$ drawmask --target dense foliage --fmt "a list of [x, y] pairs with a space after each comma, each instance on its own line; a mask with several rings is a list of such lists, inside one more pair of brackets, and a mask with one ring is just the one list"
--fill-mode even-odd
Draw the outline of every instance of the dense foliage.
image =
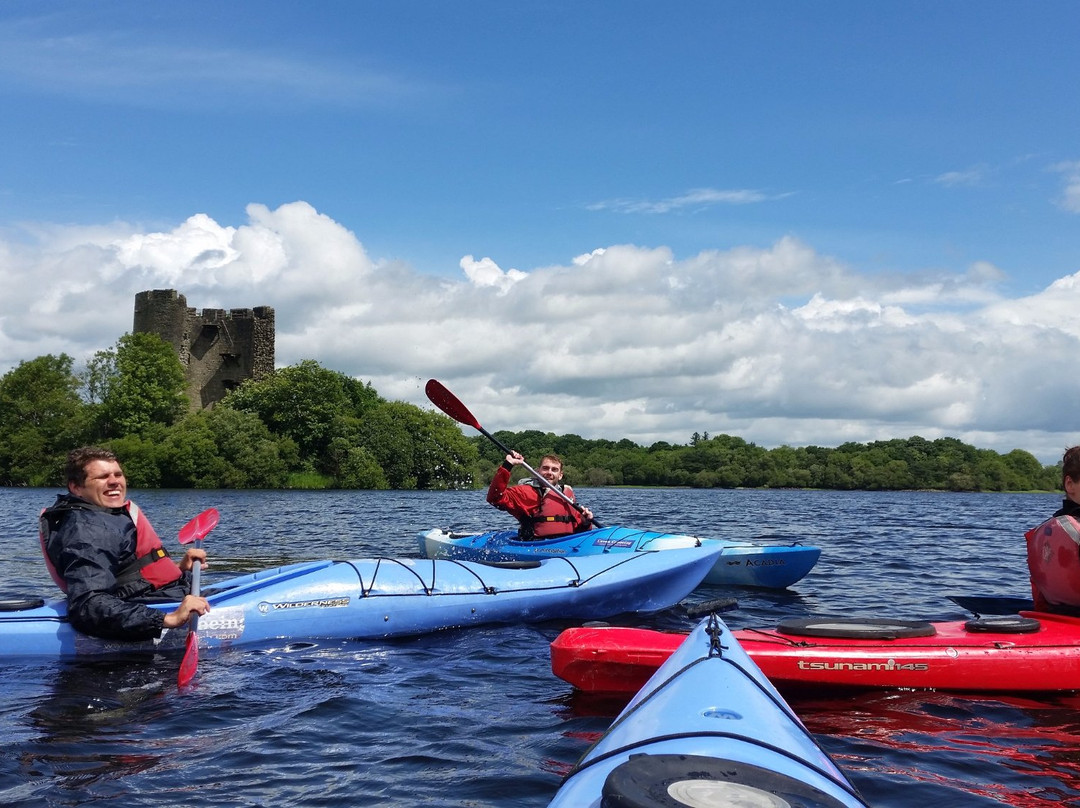
[[[91, 443], [106, 445], [119, 453], [132, 487], [262, 488], [300, 487], [442, 489], [485, 485], [502, 459], [501, 451], [483, 436], [466, 437], [456, 422], [444, 415], [401, 402], [386, 401], [369, 385], [308, 360], [239, 387], [213, 408], [192, 413], [184, 396], [184, 371], [172, 347], [154, 335], [138, 334], [121, 336], [115, 348], [97, 353], [82, 373], [75, 373], [71, 357], [47, 355], [21, 364], [0, 378], [0, 485], [60, 485], [64, 457], [71, 447]], [[1060, 467], [1043, 467], [1033, 455], [1018, 449], [1003, 455], [946, 438], [931, 441], [918, 437], [828, 448], [783, 446], [770, 451], [730, 435], [693, 435], [686, 446], [660, 442], [646, 448], [628, 440], [587, 440], [578, 436], [528, 431], [496, 435], [534, 462], [550, 451], [563, 457], [567, 482], [591, 486], [802, 487], [837, 489], [931, 489], [961, 491], [1059, 490]]]
[[94, 415], [97, 434], [107, 438], [137, 435], [145, 436], [154, 432], [157, 426], [173, 424], [188, 409], [189, 403], [184, 392], [186, 386], [184, 370], [172, 346], [156, 335], [144, 333], [122, 335], [115, 349], [98, 352], [90, 362], [83, 378], [88, 400], [97, 402]]
[[[663, 441], [646, 448], [629, 441], [587, 440], [577, 436], [529, 431], [494, 433], [505, 444], [538, 461], [544, 453], [555, 453], [563, 459], [566, 480], [582, 485], [682, 486], [708, 488], [760, 487], [856, 490], [1052, 491], [1061, 489], [1061, 465], [1045, 467], [1031, 454], [1021, 449], [1004, 454], [977, 448], [950, 437], [929, 441], [918, 436], [866, 444], [846, 443], [836, 448], [781, 446], [770, 451], [735, 436], [693, 436], [689, 445], [672, 445]], [[503, 457], [497, 448], [485, 439], [473, 439], [480, 453], [483, 475], [490, 475]]]
[[72, 447], [92, 443], [110, 447], [120, 456], [131, 487], [264, 488], [306, 487], [429, 489], [471, 487], [477, 451], [450, 417], [408, 404], [383, 400], [371, 386], [309, 360], [276, 371], [267, 378], [245, 383], [213, 408], [191, 412], [184, 394], [184, 372], [172, 347], [152, 334], [122, 336], [115, 348], [97, 353], [83, 373], [75, 374], [70, 356], [46, 356], [21, 364], [0, 379], [0, 485], [61, 485], [64, 457]]
[[44, 485], [55, 481], [57, 460], [71, 448], [83, 442], [88, 434], [87, 424], [89, 413], [79, 394], [80, 382], [72, 373], [72, 358], [63, 354], [57, 356], [47, 355], [21, 364], [0, 378], [0, 482], [28, 485]]

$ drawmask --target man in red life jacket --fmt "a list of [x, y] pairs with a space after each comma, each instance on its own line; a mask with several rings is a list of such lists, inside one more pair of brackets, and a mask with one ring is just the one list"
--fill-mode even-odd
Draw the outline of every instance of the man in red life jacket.
[[[519, 537], [523, 540], [547, 539], [591, 529], [593, 513], [587, 508], [578, 509], [570, 505], [546, 486], [531, 478], [513, 486], [508, 486], [513, 466], [524, 464], [524, 458], [520, 453], [512, 451], [497, 471], [489, 487], [487, 498], [488, 503], [512, 515], [520, 521]], [[561, 459], [554, 455], [545, 455], [537, 471], [542, 477], [562, 492], [570, 500], [574, 499], [573, 490], [568, 486], [560, 485], [563, 475]]]
[[[86, 634], [110, 639], [141, 640], [159, 637], [163, 629], [184, 626], [193, 614], [205, 614], [210, 608], [205, 598], [190, 595], [190, 572], [196, 559], [205, 564], [206, 550], [190, 548], [178, 565], [169, 558], [148, 520], [135, 505], [126, 499], [126, 479], [114, 452], [96, 447], [86, 447], [70, 452], [65, 469], [68, 493], [59, 495], [55, 503], [41, 514], [41, 543], [51, 575], [68, 597], [68, 616], [74, 628]], [[147, 601], [176, 601], [180, 605], [171, 613], [146, 606]]]
[[1062, 505], [1048, 521], [1024, 534], [1027, 541], [1027, 558], [1031, 580], [1033, 600], [1036, 610], [1070, 614], [1080, 614], [1080, 445], [1066, 449], [1062, 462], [1063, 487], [1066, 495]]

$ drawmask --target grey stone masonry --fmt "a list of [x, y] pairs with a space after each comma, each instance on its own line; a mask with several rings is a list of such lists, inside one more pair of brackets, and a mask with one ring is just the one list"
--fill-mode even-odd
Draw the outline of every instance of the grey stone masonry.
[[263, 306], [246, 309], [205, 309], [200, 312], [188, 306], [184, 295], [170, 289], [138, 292], [135, 298], [133, 333], [155, 333], [174, 346], [185, 369], [188, 396], [193, 411], [210, 407], [245, 380], [262, 378], [273, 371], [275, 358], [275, 313], [273, 307]]

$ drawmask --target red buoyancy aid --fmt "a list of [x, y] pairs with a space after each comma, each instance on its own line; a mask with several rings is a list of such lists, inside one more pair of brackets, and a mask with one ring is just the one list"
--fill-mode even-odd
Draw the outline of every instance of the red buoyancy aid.
[[[134, 560], [116, 573], [117, 585], [122, 584], [140, 576], [156, 588], [165, 586], [179, 579], [182, 573], [178, 565], [168, 556], [158, 535], [146, 516], [136, 504], [130, 500], [123, 505], [136, 527], [136, 547]], [[46, 549], [49, 527], [48, 521], [43, 517], [40, 521], [39, 540], [47, 568], [53, 580], [62, 591], [67, 592], [67, 584], [56, 568]]]
[[1080, 524], [1071, 516], [1063, 515], [1054, 517], [1026, 533], [1027, 557], [1033, 596], [1037, 608], [1048, 606], [1062, 606], [1080, 609]]
[[[538, 507], [524, 519], [520, 520], [522, 524], [521, 534], [525, 537], [530, 536], [536, 539], [552, 538], [573, 533], [583, 520], [577, 512], [557, 495], [542, 486], [529, 482], [525, 483], [536, 486], [538, 494]], [[571, 486], [562, 486], [562, 493], [571, 500], [575, 499]]]

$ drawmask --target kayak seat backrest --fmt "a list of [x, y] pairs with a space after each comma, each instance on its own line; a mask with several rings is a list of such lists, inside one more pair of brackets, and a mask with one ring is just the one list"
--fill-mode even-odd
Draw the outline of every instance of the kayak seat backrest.
[[686, 612], [688, 617], [700, 617], [712, 613], [718, 613], [730, 611], [738, 608], [738, 601], [734, 598], [718, 598], [711, 600], [686, 606]]
[[780, 621], [776, 629], [779, 634], [832, 638], [857, 639], [897, 639], [934, 636], [937, 630], [931, 623], [924, 621], [912, 621], [881, 619], [838, 618], [820, 617], [818, 618], [788, 618]]
[[541, 566], [541, 561], [533, 559], [519, 560], [493, 561], [487, 561], [478, 559], [473, 563], [478, 563], [483, 565], [497, 568], [516, 569], [533, 569]]
[[1022, 611], [1031, 611], [1034, 607], [1032, 599], [1012, 596], [948, 596], [949, 600], [978, 617], [984, 615], [1016, 615]]
[[964, 625], [966, 631], [970, 632], [995, 633], [1034, 633], [1040, 629], [1041, 625], [1039, 619], [1015, 615], [1001, 616], [980, 617], [966, 621]]
[[866, 805], [861, 800], [857, 803], [839, 799], [802, 780], [785, 773], [742, 761], [704, 755], [647, 753], [631, 755], [629, 759], [612, 769], [602, 784], [600, 806], [657, 806], [697, 805], [706, 806], [814, 806], [818, 808], [844, 808], [851, 805]]
[[36, 597], [17, 597], [0, 599], [0, 612], [8, 612], [39, 608], [44, 605], [44, 599]]

